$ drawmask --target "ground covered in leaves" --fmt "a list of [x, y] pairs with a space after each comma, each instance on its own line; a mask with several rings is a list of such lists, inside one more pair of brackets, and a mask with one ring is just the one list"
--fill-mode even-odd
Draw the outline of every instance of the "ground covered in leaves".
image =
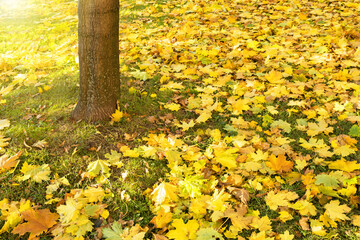
[[69, 122], [68, 115], [76, 102], [77, 79], [76, 16], [76, 2], [63, 0], [51, 1], [29, 0], [30, 14], [1, 8], [0, 69], [1, 96], [0, 145], [3, 154], [0, 158], [0, 235], [8, 239], [37, 239], [173, 239], [177, 240], [240, 239], [260, 240], [271, 239], [358, 239], [360, 223], [359, 203], [360, 143], [360, 3], [356, 0], [347, 1], [323, 0], [285, 1], [207, 0], [142, 1], [120, 0], [120, 61], [122, 93], [118, 108], [109, 123], [90, 124]]

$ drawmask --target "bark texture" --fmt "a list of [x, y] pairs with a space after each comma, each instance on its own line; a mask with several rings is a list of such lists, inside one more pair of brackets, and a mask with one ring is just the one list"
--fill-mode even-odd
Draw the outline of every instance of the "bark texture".
[[79, 0], [78, 5], [79, 26], [78, 27], [79, 49], [80, 87], [80, 91], [78, 103], [72, 114], [72, 118], [76, 120], [96, 121], [110, 118], [111, 114], [115, 112], [117, 99], [119, 94], [120, 85], [119, 64], [119, 0]]

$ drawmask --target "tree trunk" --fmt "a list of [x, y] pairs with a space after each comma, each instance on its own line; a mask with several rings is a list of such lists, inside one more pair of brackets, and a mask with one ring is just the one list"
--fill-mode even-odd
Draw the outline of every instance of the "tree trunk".
[[117, 99], [119, 94], [120, 85], [119, 64], [119, 0], [79, 0], [78, 5], [79, 27], [78, 26], [79, 49], [80, 87], [80, 91], [78, 103], [72, 114], [72, 118], [76, 120], [96, 121], [110, 118], [111, 114], [115, 112]]

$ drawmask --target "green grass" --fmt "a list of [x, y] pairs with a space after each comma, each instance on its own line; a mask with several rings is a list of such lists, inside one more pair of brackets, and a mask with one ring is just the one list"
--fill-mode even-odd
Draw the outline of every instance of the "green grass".
[[[128, 117], [120, 122], [111, 124], [107, 122], [99, 123], [73, 122], [69, 117], [77, 101], [78, 93], [78, 68], [70, 49], [75, 46], [71, 39], [75, 40], [76, 22], [54, 18], [52, 13], [42, 15], [26, 15], [21, 18], [7, 18], [1, 22], [0, 53], [11, 51], [19, 54], [8, 63], [17, 71], [13, 74], [0, 79], [0, 87], [10, 85], [17, 74], [21, 73], [30, 76], [35, 72], [46, 71], [46, 75], [37, 80], [40, 84], [52, 86], [49, 90], [39, 93], [38, 87], [33, 85], [16, 84], [14, 89], [5, 98], [7, 103], [0, 107], [0, 113], [1, 119], [9, 119], [12, 125], [3, 132], [7, 137], [11, 138], [10, 143], [6, 150], [8, 154], [13, 154], [20, 150], [24, 151], [19, 164], [13, 174], [8, 174], [0, 180], [1, 186], [0, 193], [1, 199], [6, 198], [16, 201], [26, 198], [43, 206], [46, 201], [45, 196], [46, 187], [50, 182], [46, 181], [41, 184], [27, 181], [18, 183], [13, 179], [14, 174], [19, 174], [24, 161], [35, 165], [49, 164], [52, 172], [50, 176], [53, 180], [55, 172], [61, 177], [65, 176], [70, 181], [70, 186], [61, 187], [53, 197], [64, 198], [66, 193], [73, 188], [82, 188], [96, 184], [96, 180], [82, 179], [80, 174], [85, 172], [89, 163], [97, 159], [104, 159], [104, 155], [112, 149], [117, 149], [117, 144], [129, 144], [136, 147], [140, 142], [135, 141], [130, 143], [124, 138], [124, 134], [134, 135], [138, 137], [144, 136], [150, 131], [156, 131], [159, 126], [148, 121], [147, 117], [152, 116], [158, 117], [165, 113], [159, 112], [158, 98], [166, 102], [170, 94], [157, 91], [156, 79], [140, 85], [136, 83], [126, 84], [131, 79], [122, 79], [122, 90], [119, 104]], [[164, 176], [167, 169], [165, 162], [139, 158], [126, 160], [122, 168], [114, 171], [110, 179], [111, 184], [105, 184], [104, 188], [109, 188], [113, 196], [107, 200], [108, 208], [112, 218], [117, 219], [122, 216], [126, 219], [145, 224], [149, 222], [153, 216], [149, 208], [149, 205], [142, 192], [153, 186], [158, 179]], [[13, 51], [18, 48], [23, 49], [29, 48], [32, 55], [35, 51], [39, 51], [52, 63], [41, 69], [35, 69], [28, 62], [21, 64], [23, 55], [30, 53]], [[13, 36], [22, 39], [31, 39], [39, 44], [38, 49], [32, 47], [30, 40], [26, 42], [14, 41]], [[19, 239], [19, 236], [5, 233], [1, 235], [0, 239]], [[32, 145], [44, 139], [48, 144], [43, 148], [37, 148]], [[61, 48], [58, 56], [49, 54], [59, 48], [63, 44], [67, 45]], [[139, 89], [133, 94], [128, 93], [130, 86]], [[46, 38], [34, 39], [33, 35], [43, 34]], [[46, 206], [52, 210], [56, 211], [56, 203]], [[159, 96], [155, 99], [149, 96], [154, 92]], [[130, 199], [124, 198], [120, 193], [127, 195]], [[126, 181], [122, 176], [127, 171]], [[4, 222], [0, 219], [0, 228]], [[145, 90], [148, 94], [142, 94]], [[28, 239], [26, 236], [20, 239]], [[50, 239], [45, 237], [40, 239]]]
[[[277, 106], [278, 114], [271, 114], [266, 110], [246, 111], [237, 116], [226, 110], [222, 113], [214, 111], [211, 119], [190, 129], [186, 133], [166, 120], [172, 118], [180, 121], [197, 118], [198, 114], [188, 109], [182, 109], [174, 112], [166, 109], [162, 106], [169, 102], [184, 102], [190, 97], [199, 95], [198, 86], [205, 87], [201, 79], [182, 82], [185, 88], [177, 93], [169, 90], [159, 91], [162, 85], [160, 81], [161, 73], [156, 73], [147, 80], [140, 80], [121, 72], [121, 95], [119, 101], [120, 110], [126, 114], [120, 122], [102, 122], [92, 123], [71, 121], [70, 115], [77, 102], [79, 70], [75, 61], [76, 54], [76, 12], [70, 8], [76, 1], [66, 0], [59, 0], [55, 7], [44, 3], [45, 12], [38, 11], [21, 17], [3, 17], [0, 23], [0, 52], [6, 61], [3, 66], [0, 58], [0, 88], [13, 85], [14, 89], [8, 95], [1, 97], [7, 102], [0, 106], [0, 119], [10, 119], [11, 125], [0, 133], [10, 138], [9, 144], [0, 154], [6, 153], [12, 155], [21, 150], [20, 162], [13, 173], [5, 173], [0, 179], [0, 200], [6, 198], [15, 201], [28, 199], [55, 212], [58, 203], [46, 204], [46, 186], [50, 185], [51, 180], [38, 183], [28, 181], [17, 181], [15, 175], [19, 175], [24, 162], [36, 165], [49, 164], [52, 172], [50, 178], [55, 180], [55, 175], [69, 179], [70, 186], [62, 186], [55, 192], [53, 197], [64, 199], [71, 189], [84, 189], [89, 186], [100, 186], [110, 192], [108, 197], [104, 200], [110, 213], [110, 219], [104, 221], [102, 226], [119, 218], [125, 221], [139, 223], [145, 227], [153, 217], [150, 200], [142, 194], [170, 172], [166, 160], [157, 160], [140, 157], [132, 158], [122, 157], [123, 166], [119, 168], [111, 167], [111, 177], [100, 183], [96, 179], [82, 178], [82, 174], [86, 172], [89, 163], [99, 159], [105, 159], [106, 154], [125, 145], [133, 148], [144, 144], [142, 138], [151, 133], [165, 133], [178, 134], [186, 144], [199, 147], [202, 152], [215, 142], [209, 134], [203, 134], [208, 129], [220, 129], [223, 138], [234, 137], [238, 134], [230, 119], [234, 117], [243, 117], [247, 122], [255, 121], [262, 129], [253, 132], [263, 141], [269, 137], [264, 131], [271, 130], [271, 123], [264, 123], [264, 115], [269, 114], [274, 121], [283, 120], [292, 125], [290, 134], [280, 130], [279, 136], [295, 139], [303, 138], [308, 141], [309, 137], [306, 132], [295, 129], [297, 119], [307, 118], [300, 108], [288, 106], [288, 97], [282, 97], [263, 104], [263, 106]], [[278, 213], [269, 208], [264, 197], [269, 189], [259, 191], [250, 187], [250, 183], [243, 183], [248, 186], [251, 197], [248, 205], [249, 209], [260, 212], [260, 216], [268, 216], [272, 221], [273, 232], [282, 233], [287, 230], [295, 234], [295, 239], [317, 240], [324, 239], [357, 239], [357, 231], [352, 225], [339, 223], [339, 228], [331, 230], [325, 237], [316, 236], [302, 229], [298, 224], [300, 216], [293, 209], [294, 219], [283, 223], [277, 220]], [[170, 26], [173, 16], [166, 14], [141, 16], [150, 7], [150, 3], [137, 4], [138, 1], [127, 1], [130, 5], [120, 11], [120, 24], [131, 25], [139, 31]], [[300, 146], [295, 140], [289, 144], [294, 151], [303, 155], [311, 154], [308, 171], [312, 171], [316, 174], [329, 171], [327, 167], [312, 163], [317, 154]], [[306, 191], [302, 182], [280, 184], [275, 178], [275, 172], [271, 177], [279, 189], [295, 192], [302, 198]], [[352, 124], [346, 121], [339, 121], [330, 137], [348, 133]], [[138, 64], [145, 60], [140, 56], [128, 62], [121, 62], [120, 67], [128, 66], [138, 69]], [[21, 238], [5, 232], [0, 239], [27, 239], [28, 234]], [[225, 180], [226, 167], [222, 167], [213, 177]], [[215, 97], [225, 106], [228, 100], [220, 94]], [[233, 82], [220, 89], [230, 94]], [[158, 11], [166, 1], [157, 1], [153, 4]], [[248, 239], [253, 231], [245, 230], [240, 235]], [[208, 61], [194, 60], [196, 66], [205, 66]], [[323, 139], [329, 145], [329, 136], [321, 134], [316, 137]], [[317, 209], [325, 210], [317, 199], [313, 201]], [[37, 147], [33, 144], [46, 140], [45, 147]], [[312, 106], [322, 105], [321, 99], [311, 102]], [[290, 116], [288, 110], [294, 108], [300, 111]], [[95, 232], [88, 234], [87, 239], [95, 239]], [[358, 150], [352, 157], [359, 160], [360, 154]], [[185, 174], [185, 169], [182, 165], [178, 175]], [[25, 80], [19, 80], [19, 74], [26, 74]], [[52, 239], [48, 233], [40, 239]], [[142, 51], [136, 44], [133, 51]], [[350, 214], [359, 214], [359, 210], [355, 209]], [[50, 90], [44, 91], [44, 86], [50, 86]], [[230, 227], [229, 220], [223, 227]], [[336, 160], [338, 156], [334, 156], [328, 160]], [[171, 64], [164, 61], [157, 64]], [[0, 219], [0, 227], [5, 222]], [[301, 171], [293, 170], [304, 174], [305, 169]], [[247, 180], [254, 180], [251, 175]], [[19, 39], [27, 39], [24, 43]], [[6, 56], [10, 51], [13, 55]], [[55, 14], [59, 10], [64, 12]], [[26, 80], [33, 78], [33, 82]], [[337, 115], [330, 118], [337, 119]], [[176, 8], [181, 6], [170, 6]]]

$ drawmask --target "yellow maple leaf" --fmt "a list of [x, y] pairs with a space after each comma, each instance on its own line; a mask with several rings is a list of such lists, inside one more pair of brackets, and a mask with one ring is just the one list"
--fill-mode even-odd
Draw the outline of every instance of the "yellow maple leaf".
[[266, 202], [270, 209], [276, 211], [279, 206], [287, 206], [289, 205], [289, 201], [292, 201], [298, 198], [299, 196], [294, 192], [284, 191], [280, 191], [276, 193], [274, 191], [270, 191], [265, 198]]
[[203, 195], [198, 198], [195, 198], [191, 200], [191, 204], [189, 208], [191, 215], [199, 216], [200, 215], [205, 215], [207, 212], [207, 204], [206, 202], [210, 200], [211, 197], [207, 195]]
[[321, 133], [325, 133], [327, 135], [332, 132], [333, 132], [333, 127], [328, 127], [328, 124], [324, 121], [326, 120], [322, 119], [317, 123], [308, 123], [308, 127], [307, 134], [311, 137], [312, 137]]
[[254, 160], [252, 161], [258, 161], [267, 160], [268, 158], [268, 152], [264, 152], [261, 150], [257, 150], [256, 153], [250, 153], [250, 157]]
[[103, 197], [104, 198], [105, 194], [104, 190], [101, 187], [97, 188], [93, 187], [90, 187], [83, 192], [84, 196], [88, 198], [88, 202], [95, 202], [102, 201]]
[[118, 122], [122, 119], [124, 114], [123, 113], [123, 112], [118, 110], [117, 108], [115, 112], [115, 113], [112, 114], [112, 121], [114, 122]]
[[310, 221], [311, 229], [312, 233], [316, 234], [314, 235], [325, 236], [326, 234], [326, 229], [325, 231], [323, 223], [318, 220], [312, 219]]
[[237, 155], [238, 149], [236, 148], [230, 148], [226, 150], [222, 149], [214, 149], [215, 159], [218, 162], [224, 166], [230, 168], [228, 169], [233, 169], [237, 167], [237, 163], [236, 159], [238, 155], [238, 153]]
[[254, 218], [251, 224], [251, 226], [259, 230], [260, 231], [267, 231], [272, 229], [271, 224], [271, 222], [268, 216], [265, 216], [261, 218], [258, 217]]
[[294, 239], [294, 235], [290, 234], [288, 230], [287, 230], [283, 233], [285, 234], [280, 234], [279, 237], [280, 235], [280, 240], [292, 240]]
[[25, 175], [23, 176], [19, 176], [18, 179], [22, 181], [24, 181], [28, 179], [30, 179], [36, 182], [40, 183], [40, 182], [49, 180], [49, 174], [51, 173], [50, 168], [48, 164], [44, 164], [40, 166], [38, 165], [30, 165], [26, 162], [22, 165], [21, 172]]
[[212, 115], [211, 111], [207, 110], [203, 110], [200, 114], [198, 118], [195, 121], [198, 123], [206, 122]]
[[291, 209], [292, 208], [299, 211], [300, 214], [304, 216], [304, 215], [307, 216], [311, 215], [312, 216], [316, 215], [316, 210], [317, 210], [315, 206], [311, 203], [306, 200], [298, 200], [296, 203], [291, 205]]
[[265, 75], [265, 79], [269, 81], [270, 83], [277, 84], [283, 84], [285, 81], [282, 76], [282, 73], [274, 70], [272, 70], [267, 74]]
[[195, 123], [193, 119], [192, 118], [188, 124], [186, 121], [182, 121], [182, 124], [176, 124], [176, 126], [181, 127], [183, 131], [186, 131], [191, 128], [195, 126]]
[[290, 161], [287, 161], [285, 155], [279, 155], [277, 158], [275, 155], [271, 155], [266, 163], [267, 166], [269, 167], [273, 170], [279, 172], [289, 172], [292, 170], [294, 163]]
[[181, 240], [191, 240], [196, 238], [196, 233], [199, 227], [199, 223], [195, 220], [190, 220], [185, 224], [183, 220], [184, 219], [174, 219], [171, 225], [171, 226], [176, 229], [168, 231], [167, 235], [170, 239]]
[[140, 155], [138, 151], [130, 149], [128, 146], [121, 146], [120, 150], [123, 154], [123, 156], [128, 157], [136, 158], [137, 157]]
[[350, 145], [347, 144], [334, 148], [334, 154], [338, 155], [342, 155], [340, 156], [345, 157], [351, 154], [352, 154], [356, 153], [357, 149], [356, 147], [351, 147]]
[[340, 158], [342, 159], [330, 163], [328, 166], [330, 169], [334, 169], [343, 171], [348, 172], [352, 172], [360, 169], [360, 163], [359, 163], [356, 161], [347, 161], [343, 158]]
[[339, 200], [333, 200], [331, 201], [323, 207], [326, 209], [325, 214], [326, 214], [330, 217], [329, 218], [335, 221], [342, 220], [348, 220], [351, 219], [344, 214], [350, 212], [351, 208], [344, 204], [345, 205], [340, 205], [340, 204]]
[[251, 102], [247, 99], [239, 99], [233, 102], [232, 103], [233, 114], [238, 115], [244, 113], [242, 112], [250, 109], [249, 102]]
[[279, 213], [279, 217], [277, 218], [279, 218], [281, 222], [285, 222], [289, 220], [292, 220], [293, 218], [293, 217], [289, 212], [285, 211], [280, 211]]
[[353, 215], [352, 218], [352, 224], [356, 226], [360, 227], [360, 215]]
[[138, 224], [136, 224], [136, 225], [129, 228], [125, 228], [121, 235], [121, 239], [124, 240], [143, 240], [145, 236], [147, 229], [148, 228], [142, 229], [141, 226]]
[[181, 107], [181, 105], [176, 103], [168, 103], [170, 104], [165, 104], [164, 106], [165, 108], [170, 110], [173, 111], [178, 111]]
[[250, 237], [249, 240], [272, 240], [275, 238], [267, 238], [266, 236], [266, 232], [264, 231], [262, 231], [258, 233], [254, 232], [253, 231]]
[[154, 224], [156, 228], [164, 228], [170, 221], [171, 223], [172, 218], [172, 214], [171, 212], [167, 212], [166, 213], [165, 208], [161, 207], [160, 210], [161, 211], [158, 211], [156, 216], [150, 222]]
[[162, 182], [155, 188], [151, 194], [152, 195], [153, 195], [152, 199], [155, 203], [156, 205], [160, 205], [166, 201], [166, 200], [175, 201], [176, 201], [178, 197], [177, 196], [178, 190], [177, 186], [174, 185], [170, 183]]
[[14, 201], [13, 201], [9, 203], [8, 199], [4, 199], [0, 201], [0, 205], [1, 215], [0, 219], [6, 221], [0, 230], [0, 234], [8, 231], [12, 228], [16, 226], [21, 220], [21, 213], [27, 210], [31, 209], [31, 202], [28, 200], [24, 200], [23, 198], [20, 202]]
[[214, 193], [211, 198], [207, 203], [209, 204], [210, 209], [211, 209], [215, 211], [221, 211], [221, 212], [225, 211], [227, 207], [226, 202], [227, 201], [230, 199], [230, 194], [229, 194], [223, 191], [225, 190], [223, 188], [220, 192], [219, 189], [215, 189]]
[[0, 150], [2, 150], [2, 148], [8, 146], [9, 144], [10, 143], [6, 142], [10, 140], [10, 138], [4, 138], [4, 136], [0, 134]]
[[67, 224], [75, 220], [80, 214], [80, 209], [82, 208], [83, 204], [76, 201], [72, 198], [70, 198], [66, 200], [66, 204], [65, 205], [61, 205], [57, 207], [57, 212], [60, 216], [60, 221], [66, 224]]

